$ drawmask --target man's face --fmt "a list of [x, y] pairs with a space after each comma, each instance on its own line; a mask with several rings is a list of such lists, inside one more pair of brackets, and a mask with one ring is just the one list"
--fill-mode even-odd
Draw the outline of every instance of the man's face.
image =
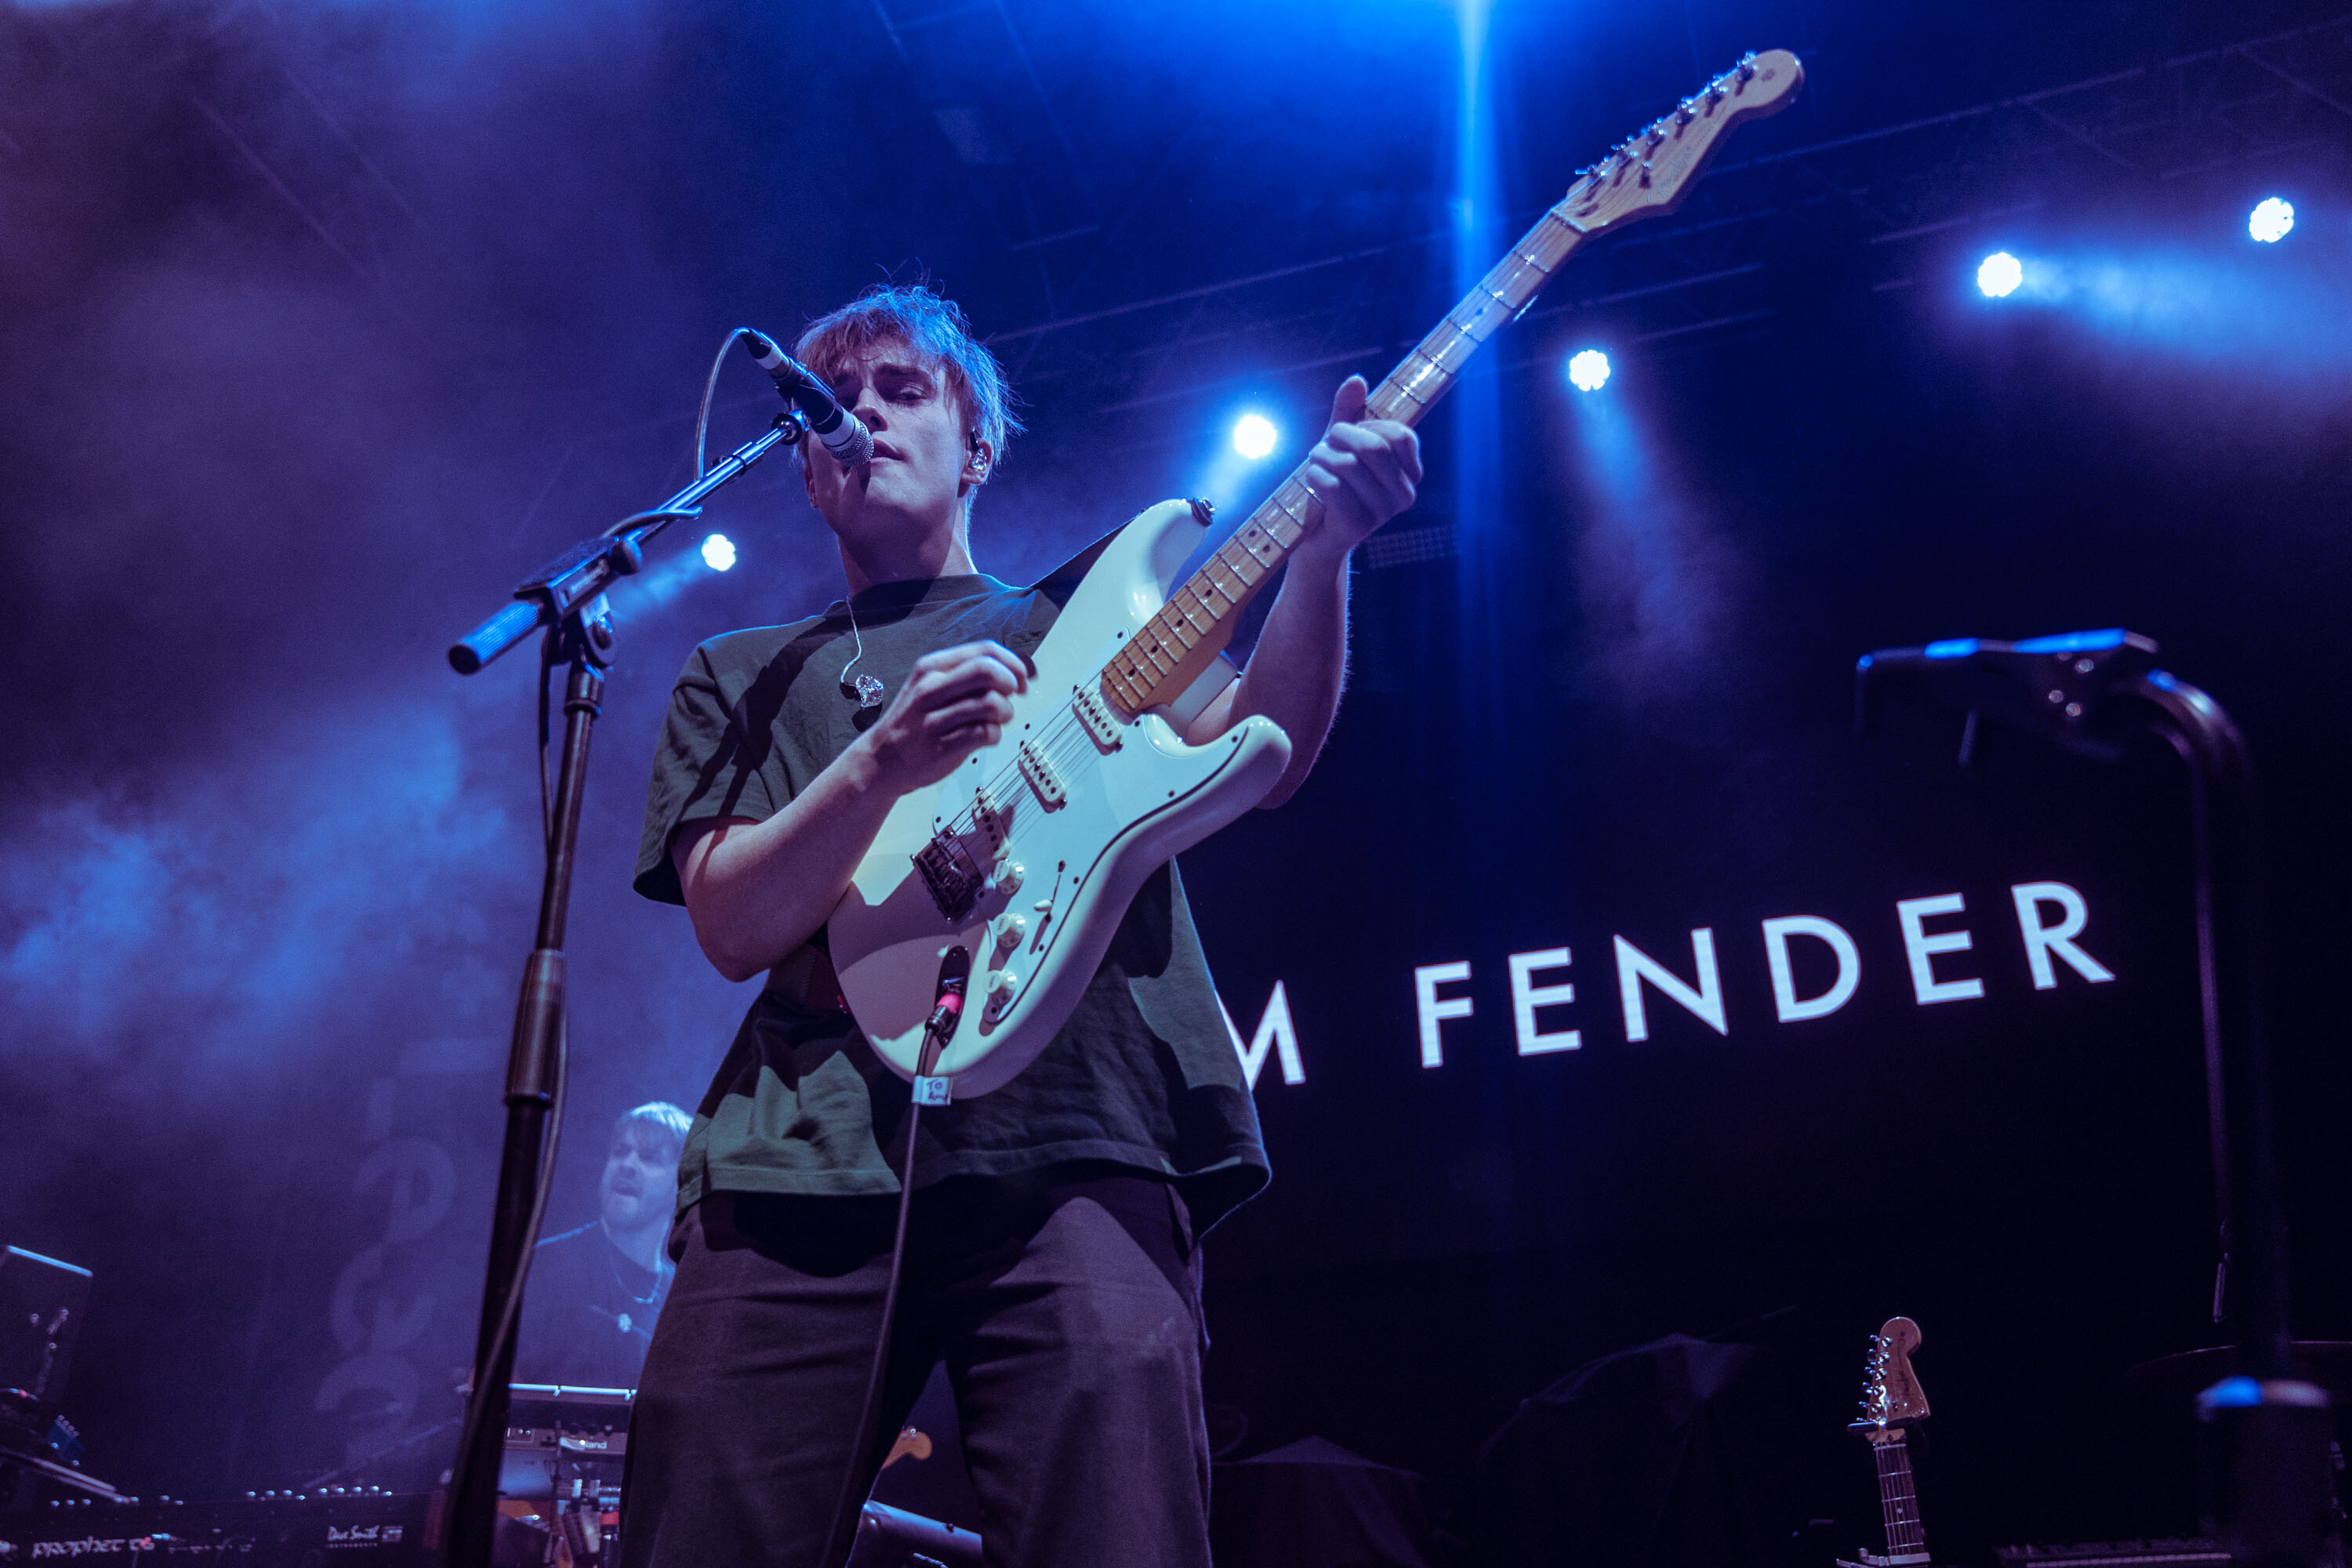
[[984, 478], [986, 459], [975, 457], [967, 434], [964, 411], [940, 365], [899, 341], [887, 340], [869, 345], [845, 365], [831, 384], [836, 397], [866, 424], [876, 438], [873, 459], [860, 468], [844, 468], [813, 441], [807, 445], [805, 471], [810, 500], [837, 531], [848, 535], [867, 529], [952, 526], [965, 486]]
[[678, 1151], [667, 1131], [638, 1121], [623, 1122], [613, 1136], [603, 1174], [601, 1192], [604, 1223], [615, 1229], [635, 1229], [670, 1215], [676, 1202]]

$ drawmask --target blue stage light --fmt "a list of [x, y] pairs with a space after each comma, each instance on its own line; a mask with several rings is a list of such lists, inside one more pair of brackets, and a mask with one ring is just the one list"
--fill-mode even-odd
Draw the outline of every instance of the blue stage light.
[[707, 538], [700, 547], [701, 558], [710, 569], [719, 572], [729, 571], [736, 563], [737, 551], [732, 542], [724, 535], [714, 533]]
[[1264, 458], [1272, 453], [1278, 440], [1278, 431], [1269, 420], [1256, 414], [1246, 414], [1237, 420], [1233, 429], [1232, 441], [1236, 453], [1253, 461]]
[[2250, 237], [2259, 243], [2275, 243], [2292, 230], [2295, 218], [2294, 208], [2291, 203], [2280, 197], [2270, 197], [2262, 201], [2252, 209], [2248, 226]]
[[1567, 370], [1568, 379], [1580, 391], [1590, 393], [1601, 389], [1610, 378], [1612, 367], [1607, 355], [1597, 348], [1580, 351], [1569, 360]]
[[1989, 298], [2004, 298], [2017, 289], [2022, 280], [2022, 268], [2018, 258], [2005, 251], [1998, 251], [1985, 258], [1977, 271], [1977, 283], [1981, 292]]

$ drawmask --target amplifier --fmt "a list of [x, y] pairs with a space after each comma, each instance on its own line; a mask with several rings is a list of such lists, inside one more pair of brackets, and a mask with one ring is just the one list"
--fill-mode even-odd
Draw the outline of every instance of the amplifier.
[[431, 1559], [425, 1539], [430, 1496], [352, 1491], [342, 1495], [311, 1494], [206, 1503], [94, 1500], [56, 1503], [38, 1509], [0, 1515], [0, 1566], [16, 1568], [39, 1562], [137, 1565], [237, 1563], [255, 1568], [420, 1568]]

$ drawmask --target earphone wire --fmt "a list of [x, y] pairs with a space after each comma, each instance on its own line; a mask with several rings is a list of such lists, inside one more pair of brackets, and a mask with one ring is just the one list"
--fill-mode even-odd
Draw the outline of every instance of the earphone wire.
[[[849, 673], [863, 658], [862, 633], [856, 616], [853, 595], [844, 601], [853, 634], [855, 649], [852, 658], [843, 667], [838, 678], [838, 684], [846, 690], [856, 691], [849, 679]], [[861, 707], [865, 706], [860, 693]]]

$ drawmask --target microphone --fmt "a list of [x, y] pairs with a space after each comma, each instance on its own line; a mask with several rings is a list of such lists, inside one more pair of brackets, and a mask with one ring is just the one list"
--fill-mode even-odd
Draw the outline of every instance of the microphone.
[[870, 461], [874, 444], [870, 432], [854, 415], [843, 408], [827, 385], [757, 330], [744, 329], [746, 352], [769, 374], [782, 395], [803, 416], [810, 430], [829, 453], [845, 467], [857, 467]]

